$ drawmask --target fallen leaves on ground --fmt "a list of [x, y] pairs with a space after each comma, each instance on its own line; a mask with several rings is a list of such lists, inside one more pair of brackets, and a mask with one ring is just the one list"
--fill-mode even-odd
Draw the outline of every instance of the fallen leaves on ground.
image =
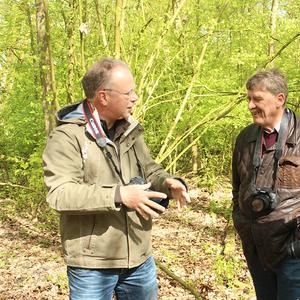
[[[227, 299], [231, 300], [250, 299], [254, 294], [250, 279], [237, 237], [226, 213], [226, 204], [223, 199], [230, 198], [227, 190], [212, 194], [196, 189], [191, 191], [193, 202], [188, 209], [178, 212], [174, 202], [164, 215], [154, 220], [153, 229], [153, 248], [155, 259], [199, 293], [202, 299]], [[50, 232], [45, 229], [37, 229], [29, 220], [13, 217], [6, 217], [1, 221], [0, 236], [0, 300], [35, 300], [68, 300], [66, 268], [62, 259], [60, 241], [57, 233]], [[166, 300], [179, 300], [196, 299], [194, 295], [175, 280], [158, 268], [159, 299]]]

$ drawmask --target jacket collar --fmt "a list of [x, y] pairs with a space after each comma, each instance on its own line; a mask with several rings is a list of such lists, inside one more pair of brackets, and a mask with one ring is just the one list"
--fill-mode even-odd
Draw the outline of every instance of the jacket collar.
[[[297, 133], [297, 128], [299, 121], [300, 120], [296, 118], [294, 113], [289, 109], [285, 108], [285, 113], [289, 114], [290, 118], [289, 119], [289, 124], [288, 128], [289, 132], [288, 137], [286, 141], [286, 144], [291, 144], [289, 145], [295, 146], [296, 145]], [[253, 130], [250, 130], [250, 132], [247, 138], [247, 142], [251, 143], [252, 142], [256, 142], [258, 136], [261, 129], [261, 127], [255, 124], [253, 124], [249, 126], [253, 126]]]
[[297, 144], [298, 134], [299, 119], [297, 118], [296, 117], [295, 113], [288, 109], [286, 110], [288, 110], [290, 114], [289, 129], [289, 134], [286, 143], [291, 145], [294, 146]]

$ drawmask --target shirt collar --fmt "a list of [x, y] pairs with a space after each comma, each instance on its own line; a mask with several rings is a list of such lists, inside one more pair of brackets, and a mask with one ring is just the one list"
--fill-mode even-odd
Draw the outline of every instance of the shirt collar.
[[265, 133], [270, 134], [274, 132], [277, 132], [278, 133], [280, 129], [281, 121], [280, 119], [280, 122], [277, 123], [271, 131], [269, 131], [265, 129], [264, 130]]

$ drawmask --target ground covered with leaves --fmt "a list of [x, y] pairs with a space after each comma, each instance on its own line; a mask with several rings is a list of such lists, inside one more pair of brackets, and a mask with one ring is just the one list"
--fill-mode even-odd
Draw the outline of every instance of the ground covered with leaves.
[[[242, 254], [239, 241], [234, 231], [230, 217], [230, 194], [228, 188], [220, 188], [218, 192], [212, 193], [197, 189], [191, 190], [193, 202], [188, 209], [178, 212], [174, 203], [162, 217], [154, 220], [153, 233], [153, 242], [154, 254], [158, 267], [159, 299], [169, 300], [174, 299], [253, 299], [254, 294], [247, 269]], [[1, 213], [0, 238], [0, 300], [20, 299], [33, 300], [68, 300], [66, 269], [61, 254], [60, 242], [57, 232], [41, 227], [40, 222], [33, 221], [13, 215], [2, 208]]]

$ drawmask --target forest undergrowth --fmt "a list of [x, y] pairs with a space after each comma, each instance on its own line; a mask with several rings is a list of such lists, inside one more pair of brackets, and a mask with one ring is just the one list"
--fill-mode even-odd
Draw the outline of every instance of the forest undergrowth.
[[[165, 300], [204, 299], [253, 299], [254, 294], [250, 279], [242, 253], [239, 240], [234, 231], [230, 215], [230, 192], [229, 185], [219, 187], [212, 193], [199, 189], [191, 189], [192, 203], [186, 210], [178, 213], [175, 203], [171, 203], [170, 207], [164, 215], [154, 220], [153, 231], [153, 243], [154, 255], [158, 265], [159, 299]], [[56, 230], [51, 230], [45, 223], [43, 227], [37, 222], [12, 214], [5, 204], [0, 210], [1, 221], [0, 232], [0, 300], [24, 299], [29, 300], [68, 300], [66, 269], [62, 257], [59, 236]], [[6, 199], [1, 199], [4, 204]]]

